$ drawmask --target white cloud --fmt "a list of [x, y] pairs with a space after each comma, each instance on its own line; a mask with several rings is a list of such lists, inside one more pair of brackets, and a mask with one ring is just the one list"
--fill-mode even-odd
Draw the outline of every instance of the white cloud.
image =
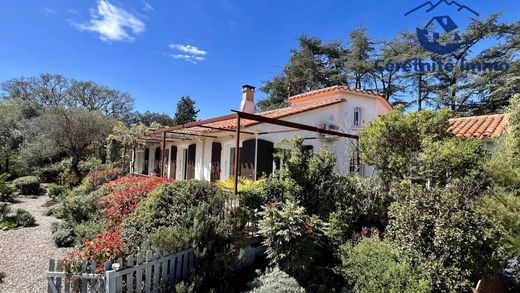
[[172, 49], [180, 51], [179, 53], [174, 54], [170, 54], [171, 58], [178, 59], [193, 63], [195, 64], [200, 61], [204, 61], [206, 57], [204, 57], [207, 53], [207, 51], [202, 50], [196, 47], [196, 46], [181, 44], [171, 44], [168, 46]]
[[143, 10], [147, 12], [150, 12], [155, 10], [150, 4], [143, 0], [144, 1], [141, 1], [143, 5], [144, 5]]
[[170, 54], [171, 57], [175, 59], [178, 59], [195, 64], [200, 61], [204, 61], [206, 57], [198, 56], [183, 54]]
[[46, 15], [54, 15], [55, 13], [55, 11], [54, 10], [50, 8], [44, 7], [43, 10]]
[[85, 24], [74, 24], [78, 29], [84, 31], [90, 31], [99, 33], [101, 41], [120, 41], [124, 40], [131, 41], [135, 41], [135, 35], [144, 31], [145, 29], [145, 24], [137, 17], [124, 9], [114, 5], [105, 0], [98, 0], [97, 5], [97, 9], [91, 11], [91, 19], [89, 23]]
[[169, 47], [173, 49], [176, 49], [185, 53], [188, 53], [194, 55], [206, 55], [207, 53], [206, 51], [202, 50], [201, 50], [195, 46], [190, 45], [176, 44], [170, 44]]

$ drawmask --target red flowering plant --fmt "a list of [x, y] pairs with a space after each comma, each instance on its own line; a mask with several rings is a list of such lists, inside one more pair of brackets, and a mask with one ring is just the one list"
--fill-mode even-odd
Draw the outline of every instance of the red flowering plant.
[[85, 181], [89, 184], [94, 188], [96, 188], [123, 175], [123, 170], [120, 168], [115, 167], [117, 168], [110, 168], [97, 170], [90, 173], [86, 176]]
[[103, 270], [105, 261], [113, 261], [125, 255], [124, 250], [124, 245], [125, 239], [121, 237], [122, 228], [118, 228], [111, 231], [98, 234], [92, 240], [86, 241], [81, 249], [70, 252], [66, 257], [63, 262], [66, 271], [71, 273], [80, 272], [82, 260], [96, 261], [97, 265], [97, 272], [102, 272]]
[[131, 175], [127, 175], [116, 179], [106, 183], [103, 186], [103, 188], [106, 188], [112, 191], [118, 189], [125, 188], [130, 185], [138, 184], [138, 183], [147, 179], [149, 177]]
[[173, 182], [170, 179], [157, 177], [141, 177], [142, 179], [137, 180], [128, 178], [126, 184], [122, 184], [125, 188], [117, 188], [105, 196], [100, 199], [100, 204], [105, 207], [103, 212], [105, 217], [107, 228], [114, 228], [120, 225], [124, 218], [132, 212], [140, 202], [143, 199], [148, 196], [148, 194], [164, 182]]
[[97, 272], [103, 272], [103, 263], [108, 260], [113, 261], [126, 255], [124, 248], [125, 239], [121, 237], [122, 230], [119, 226], [125, 217], [129, 215], [137, 206], [139, 202], [148, 196], [150, 192], [164, 182], [172, 182], [172, 179], [153, 177], [133, 176], [129, 175], [117, 179], [104, 184], [101, 188], [107, 190], [107, 193], [99, 199], [99, 204], [103, 209], [103, 213], [105, 220], [105, 225], [108, 231], [97, 235], [90, 240], [85, 242], [80, 250], [73, 251], [67, 255], [63, 262], [67, 272], [79, 272], [82, 260], [97, 261]]

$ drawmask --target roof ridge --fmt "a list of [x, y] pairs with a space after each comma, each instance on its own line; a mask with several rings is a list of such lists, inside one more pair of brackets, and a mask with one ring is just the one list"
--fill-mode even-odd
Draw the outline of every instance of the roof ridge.
[[356, 89], [345, 85], [337, 85], [333, 86], [327, 87], [320, 89], [314, 90], [298, 94], [298, 95], [291, 96], [286, 99], [286, 101], [293, 101], [303, 97], [315, 95], [335, 90], [339, 89], [354, 92], [363, 93], [380, 97], [384, 98], [384, 95], [378, 93], [371, 90], [360, 89]]
[[487, 117], [493, 117], [504, 116], [508, 116], [508, 113], [496, 113], [492, 114], [486, 114], [482, 115], [468, 116], [455, 117], [448, 119], [451, 120], [468, 119], [480, 118]]

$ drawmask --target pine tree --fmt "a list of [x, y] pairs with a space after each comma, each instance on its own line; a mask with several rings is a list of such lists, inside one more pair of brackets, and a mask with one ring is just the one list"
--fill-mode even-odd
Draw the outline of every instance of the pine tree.
[[195, 100], [191, 99], [190, 96], [182, 96], [178, 103], [177, 104], [177, 109], [174, 118], [174, 123], [175, 125], [188, 123], [191, 122], [196, 121], [199, 110], [195, 110]]

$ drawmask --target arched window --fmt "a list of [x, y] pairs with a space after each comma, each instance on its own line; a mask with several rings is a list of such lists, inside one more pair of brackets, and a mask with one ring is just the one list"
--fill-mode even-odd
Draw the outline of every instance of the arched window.
[[361, 125], [362, 118], [361, 115], [361, 109], [360, 107], [356, 107], [354, 110], [354, 117], [353, 126], [356, 127], [360, 127]]

